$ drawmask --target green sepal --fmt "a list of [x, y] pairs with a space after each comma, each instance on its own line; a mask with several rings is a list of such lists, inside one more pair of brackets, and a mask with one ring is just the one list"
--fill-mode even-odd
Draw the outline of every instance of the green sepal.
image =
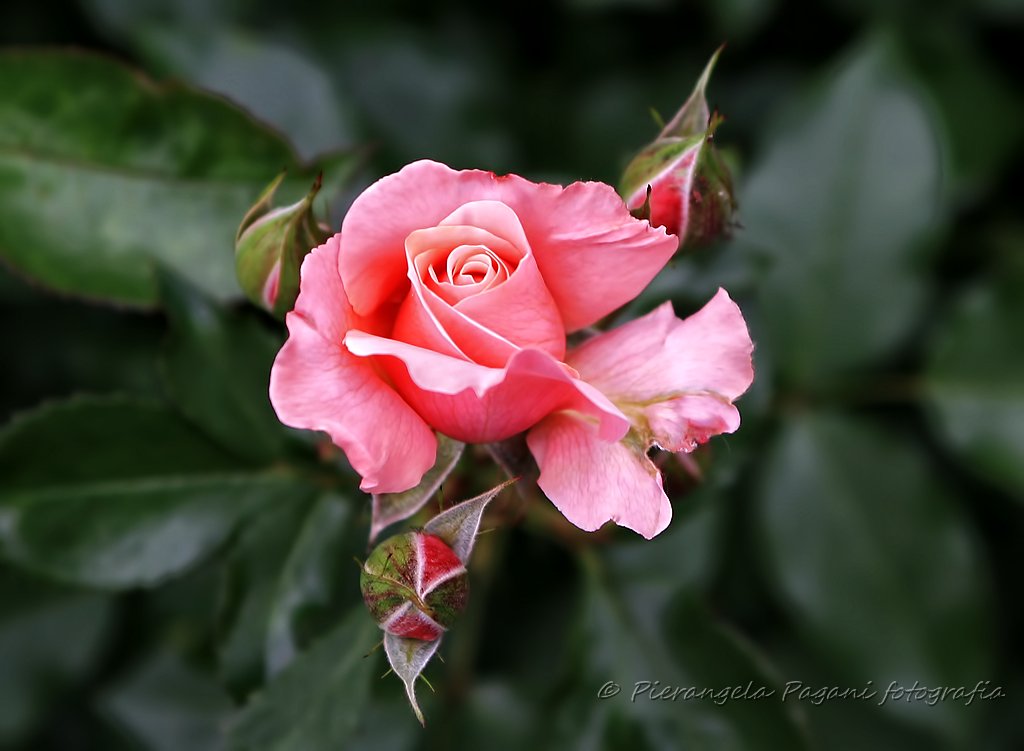
[[236, 271], [242, 290], [252, 302], [281, 318], [293, 307], [299, 289], [299, 269], [305, 255], [330, 237], [330, 229], [315, 218], [313, 202], [322, 187], [322, 173], [318, 175], [305, 197], [290, 206], [273, 208], [273, 198], [284, 177], [282, 172], [270, 183], [244, 217], [239, 227], [235, 243]]

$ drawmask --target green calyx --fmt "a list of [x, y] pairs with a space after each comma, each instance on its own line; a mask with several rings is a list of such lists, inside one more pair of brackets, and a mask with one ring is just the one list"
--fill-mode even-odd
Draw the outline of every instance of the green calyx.
[[244, 217], [237, 232], [235, 244], [236, 272], [241, 286], [247, 297], [255, 304], [281, 317], [293, 307], [299, 289], [299, 271], [302, 260], [308, 252], [325, 241], [330, 235], [330, 229], [316, 220], [313, 210], [313, 202], [322, 185], [322, 175], [317, 177], [306, 196], [290, 206], [274, 208], [273, 199], [285, 176], [282, 172], [263, 192]]

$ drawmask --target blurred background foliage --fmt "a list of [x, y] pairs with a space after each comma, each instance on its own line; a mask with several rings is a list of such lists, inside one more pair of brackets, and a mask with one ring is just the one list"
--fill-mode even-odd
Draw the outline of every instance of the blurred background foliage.
[[[52, 0], [0, 8], [0, 314], [0, 417], [0, 749], [148, 751], [489, 748], [886, 749], [1008, 749], [1024, 747], [1024, 618], [1019, 581], [1024, 564], [1024, 216], [1024, 97], [1017, 60], [1024, 17], [1020, 0], [857, 2], [589, 0], [507, 4], [229, 0]], [[676, 514], [669, 530], [649, 544], [622, 530], [578, 535], [547, 508], [520, 509], [510, 493], [474, 553], [472, 605], [427, 672], [438, 693], [420, 692], [429, 726], [421, 732], [378, 654], [364, 659], [378, 633], [361, 611], [352, 556], [365, 556], [369, 505], [337, 457], [319, 456], [313, 438], [281, 429], [266, 401], [266, 373], [284, 333], [269, 319], [242, 305], [232, 273], [232, 235], [248, 204], [283, 166], [298, 196], [322, 166], [333, 226], [362, 186], [418, 157], [552, 181], [616, 180], [631, 154], [657, 133], [648, 111], [671, 115], [721, 41], [729, 42], [709, 87], [709, 101], [727, 117], [716, 138], [736, 169], [739, 224], [731, 240], [673, 262], [621, 319], [673, 298], [680, 314], [695, 310], [721, 284], [741, 303], [757, 343], [755, 388], [739, 402], [745, 425], [696, 453], [699, 483], [673, 459], [664, 464]], [[636, 680], [673, 687], [772, 686], [774, 700], [628, 701]], [[878, 702], [889, 681], [929, 687], [1001, 687], [1002, 699]], [[788, 683], [879, 691], [875, 700], [778, 701]], [[445, 495], [463, 498], [497, 479], [470, 455]], [[624, 686], [620, 696], [599, 701], [597, 691], [609, 679]], [[158, 88], [124, 68], [187, 84]]]

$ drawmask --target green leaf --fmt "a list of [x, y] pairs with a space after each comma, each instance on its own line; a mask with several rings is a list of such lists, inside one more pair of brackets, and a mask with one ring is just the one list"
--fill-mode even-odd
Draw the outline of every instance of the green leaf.
[[40, 408], [12, 422], [0, 435], [0, 550], [7, 558], [30, 569], [63, 581], [117, 588], [152, 585], [193, 565], [221, 544], [241, 520], [268, 502], [286, 502], [305, 491], [302, 483], [282, 473], [257, 472], [228, 455], [165, 407], [124, 399], [81, 399]]
[[628, 540], [609, 547], [604, 555], [609, 567], [620, 581], [629, 581], [629, 586], [623, 588], [622, 595], [630, 601], [633, 607], [661, 609], [683, 587], [695, 591], [701, 591], [710, 587], [715, 573], [716, 549], [725, 523], [724, 510], [719, 489], [702, 486], [685, 497], [681, 505], [687, 506], [672, 522], [667, 530], [652, 540], [635, 541]]
[[370, 697], [370, 682], [376, 673], [377, 659], [366, 655], [380, 639], [380, 630], [361, 606], [352, 609], [335, 629], [285, 669], [239, 713], [229, 730], [227, 751], [333, 751], [343, 746], [356, 727]]
[[925, 383], [931, 415], [946, 443], [962, 457], [970, 468], [1004, 488], [1018, 499], [1024, 500], [1024, 349], [1021, 345], [1021, 333], [1024, 329], [1024, 302], [1019, 293], [1019, 284], [1007, 283], [976, 288], [959, 299], [933, 342]]
[[265, 681], [265, 657], [268, 622], [277, 592], [282, 563], [288, 556], [313, 503], [311, 496], [266, 509], [243, 527], [225, 560], [218, 617], [219, 624], [218, 667], [222, 679], [235, 697], [243, 697]]
[[922, 24], [907, 42], [916, 69], [940, 110], [948, 142], [948, 187], [958, 188], [961, 196], [976, 200], [983, 197], [985, 188], [1002, 173], [1012, 168], [1014, 155], [1024, 140], [1024, 99], [1014, 81], [990, 61], [990, 50], [974, 41], [972, 35], [964, 34], [961, 22], [951, 16], [938, 24]]
[[[5, 567], [0, 567], [0, 663], [3, 667], [0, 679], [0, 748], [14, 747], [45, 714], [46, 706], [52, 695], [81, 680], [93, 667], [108, 630], [111, 611], [110, 598], [90, 593], [67, 591], [19, 574]], [[75, 638], [68, 638], [68, 624], [73, 624]]]
[[223, 445], [243, 457], [259, 462], [266, 462], [280, 455], [285, 447], [286, 435], [269, 402], [268, 387], [271, 365], [281, 342], [255, 319], [238, 312], [229, 312], [215, 304], [188, 283], [168, 272], [160, 273], [161, 297], [171, 323], [171, 333], [166, 343], [163, 365], [170, 392], [181, 411]]
[[81, 392], [98, 393], [127, 392], [144, 397], [158, 398], [163, 392], [158, 362], [160, 340], [166, 328], [156, 316], [128, 315], [106, 308], [54, 299], [22, 284], [19, 290], [34, 295], [32, 299], [16, 304], [0, 304], [0, 328], [3, 332], [4, 364], [0, 371], [0, 421], [4, 421], [17, 410], [31, 407], [46, 399]]
[[[991, 675], [993, 638], [990, 616], [990, 585], [966, 519], [925, 459], [911, 444], [875, 425], [839, 416], [806, 415], [791, 418], [766, 462], [761, 508], [770, 569], [794, 621], [846, 685], [863, 686], [870, 680], [882, 692], [891, 680], [905, 686], [970, 686]], [[883, 706], [910, 721], [950, 736], [965, 737], [978, 709], [949, 702], [930, 707], [923, 702], [889, 701]]]
[[337, 87], [311, 53], [311, 45], [301, 38], [289, 44], [275, 38], [275, 28], [269, 27], [259, 31], [239, 28], [239, 16], [244, 14], [244, 8], [212, 7], [206, 4], [192, 6], [173, 0], [124, 3], [117, 0], [85, 0], [80, 4], [98, 26], [151, 67], [232, 99], [289, 137], [300, 155], [313, 156], [349, 143], [352, 129], [351, 116], [343, 110]]
[[226, 629], [219, 651], [221, 670], [235, 694], [242, 695], [288, 666], [316, 635], [320, 634], [327, 618], [336, 618], [342, 604], [351, 604], [358, 590], [358, 568], [351, 555], [364, 549], [363, 525], [353, 523], [352, 504], [345, 498], [328, 494], [316, 499], [303, 499], [267, 510], [246, 527], [228, 559], [223, 619]]
[[580, 630], [571, 639], [578, 653], [572, 670], [573, 692], [565, 698], [551, 736], [544, 739], [551, 748], [592, 748], [618, 746], [628, 737], [630, 748], [681, 748], [714, 751], [771, 748], [801, 749], [809, 747], [794, 704], [779, 701], [782, 686], [765, 662], [744, 639], [713, 617], [699, 599], [685, 588], [659, 607], [623, 596], [631, 583], [620, 581], [591, 558], [587, 570], [584, 606], [580, 614]]
[[158, 84], [109, 59], [85, 53], [23, 50], [0, 53], [0, 257], [20, 272], [50, 288], [88, 298], [150, 308], [159, 300], [153, 260], [176, 271], [219, 300], [238, 298], [240, 292], [234, 276], [233, 241], [238, 222], [267, 182], [284, 167], [296, 175], [293, 187], [305, 191], [314, 174], [302, 172], [289, 146], [279, 137], [221, 99], [174, 84]]
[[324, 495], [317, 501], [308, 514], [280, 573], [270, 614], [265, 649], [268, 674], [274, 675], [288, 666], [307, 645], [312, 631], [327, 617], [334, 616], [340, 600], [354, 599], [358, 588], [358, 567], [351, 553], [364, 549], [365, 527], [355, 523], [353, 505], [349, 499], [334, 495]]
[[217, 751], [222, 748], [220, 728], [231, 707], [229, 699], [211, 678], [186, 665], [179, 658], [161, 652], [136, 668], [107, 692], [101, 699], [101, 706], [105, 714], [141, 743], [147, 751]]
[[806, 103], [769, 145], [766, 154], [739, 195], [743, 230], [737, 243], [744, 253], [766, 261], [767, 269], [759, 283], [761, 330], [754, 332], [788, 382], [807, 388], [841, 371], [869, 364], [891, 351], [908, 334], [921, 315], [925, 294], [924, 280], [915, 268], [915, 252], [936, 228], [940, 190], [939, 148], [926, 112], [910, 89], [896, 80], [882, 47], [868, 46], [846, 61], [819, 96]]

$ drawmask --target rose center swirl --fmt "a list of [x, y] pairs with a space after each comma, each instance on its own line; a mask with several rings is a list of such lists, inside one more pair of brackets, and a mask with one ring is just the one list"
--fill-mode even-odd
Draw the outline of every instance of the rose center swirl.
[[448, 303], [453, 305], [470, 296], [479, 294], [505, 282], [515, 271], [524, 253], [510, 242], [481, 228], [456, 225], [447, 225], [416, 231], [410, 234], [406, 243], [416, 274], [422, 284]]

